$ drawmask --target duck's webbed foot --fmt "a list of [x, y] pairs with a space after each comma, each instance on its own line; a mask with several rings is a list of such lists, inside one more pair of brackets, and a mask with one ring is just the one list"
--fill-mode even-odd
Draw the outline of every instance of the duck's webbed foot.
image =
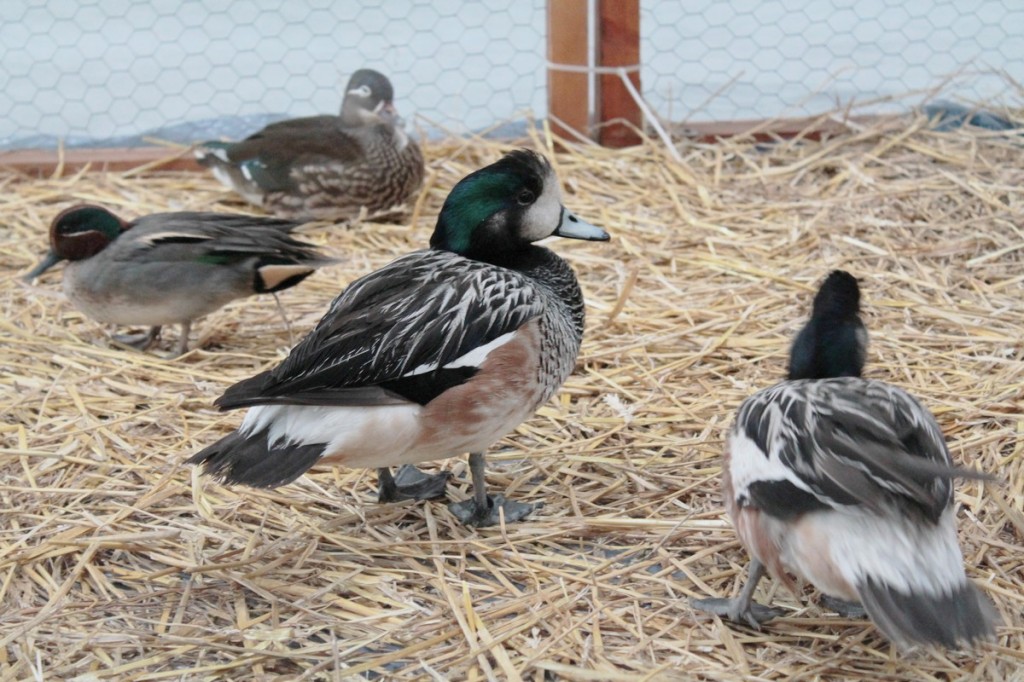
[[451, 474], [446, 471], [431, 475], [421, 471], [413, 465], [407, 464], [400, 467], [396, 475], [392, 476], [389, 468], [385, 467], [378, 469], [378, 500], [381, 504], [406, 500], [425, 500], [438, 498], [446, 495], [447, 482]]
[[852, 619], [862, 619], [867, 617], [867, 612], [860, 603], [841, 599], [826, 594], [822, 594], [819, 600], [819, 605], [823, 608], [837, 613], [842, 617]]
[[141, 351], [147, 350], [154, 342], [160, 338], [161, 326], [153, 326], [146, 332], [131, 334], [127, 334], [113, 335], [112, 337], [115, 342], [135, 349]]
[[448, 505], [449, 510], [464, 525], [482, 527], [500, 524], [502, 515], [507, 523], [521, 520], [534, 510], [543, 506], [543, 503], [523, 503], [508, 499], [503, 495], [490, 496], [486, 493], [485, 470], [485, 461], [483, 453], [470, 453], [469, 462], [473, 485], [473, 497], [466, 500]]
[[693, 608], [727, 618], [735, 623], [748, 625], [756, 630], [760, 630], [762, 624], [785, 614], [785, 610], [759, 604], [752, 599], [756, 586], [765, 573], [764, 566], [756, 559], [752, 559], [749, 568], [749, 577], [740, 594], [733, 599], [721, 598], [691, 599], [690, 603]]
[[690, 603], [693, 608], [725, 618], [735, 623], [748, 625], [759, 631], [762, 624], [785, 614], [783, 609], [767, 606], [750, 600], [744, 605], [738, 597], [733, 599], [721, 598], [691, 599]]
[[508, 499], [503, 495], [499, 494], [494, 496], [485, 495], [485, 501], [482, 505], [475, 496], [463, 501], [449, 504], [448, 508], [457, 519], [466, 526], [482, 527], [500, 524], [502, 514], [506, 522], [513, 522], [521, 520], [534, 510], [542, 507], [544, 503], [523, 503]]

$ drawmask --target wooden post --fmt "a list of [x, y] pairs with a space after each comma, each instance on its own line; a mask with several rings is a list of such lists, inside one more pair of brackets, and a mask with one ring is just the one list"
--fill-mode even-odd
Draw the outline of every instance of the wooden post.
[[[588, 0], [548, 0], [548, 60], [552, 63], [588, 67]], [[590, 75], [584, 72], [578, 73], [548, 69], [548, 111], [553, 120], [557, 118], [565, 127], [551, 120], [552, 131], [557, 135], [571, 140], [577, 135], [589, 136], [589, 99]]]
[[[598, 65], [604, 67], [633, 66], [640, 64], [640, 23], [639, 0], [598, 0]], [[602, 74], [599, 78], [598, 100], [599, 142], [603, 145], [613, 147], [632, 146], [640, 143], [640, 136], [631, 128], [621, 123], [608, 123], [616, 118], [627, 121], [637, 128], [642, 126], [642, 112], [618, 74]], [[627, 75], [637, 92], [641, 92], [639, 71], [635, 71]]]

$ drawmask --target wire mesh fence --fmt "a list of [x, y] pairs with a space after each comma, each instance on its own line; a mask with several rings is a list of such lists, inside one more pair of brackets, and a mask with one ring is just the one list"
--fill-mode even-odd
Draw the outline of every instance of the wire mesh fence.
[[1020, 106], [1024, 76], [1024, 3], [996, 0], [962, 3], [951, 0], [908, 0], [902, 3], [885, 0], [770, 0], [759, 2], [642, 3], [641, 16], [644, 97], [668, 120], [713, 121], [814, 115], [859, 103], [867, 113], [887, 113], [907, 108], [904, 94], [913, 93], [920, 98], [946, 97], [974, 102], [993, 101]]
[[[387, 73], [394, 83], [398, 110], [429, 131], [464, 133], [511, 122], [520, 125], [527, 115], [546, 116], [546, 0], [435, 3], [428, 0], [390, 0], [375, 5], [325, 0], [243, 0], [217, 5], [197, 0], [43, 2], [14, 0], [0, 3], [0, 127], [0, 148], [54, 147], [59, 139], [71, 146], [132, 146], [147, 136], [186, 143], [210, 137], [239, 137], [279, 118], [337, 111], [348, 74], [364, 65]], [[774, 0], [737, 2], [644, 0], [640, 11], [643, 95], [660, 117], [670, 121], [727, 121], [816, 114], [841, 106], [869, 102], [871, 113], [907, 108], [899, 94], [940, 90], [946, 97], [1021, 106], [1024, 73], [1024, 5], [1011, 0], [980, 0], [969, 5], [951, 0]]]
[[60, 137], [70, 144], [130, 144], [143, 134], [186, 142], [212, 136], [239, 136], [277, 118], [338, 111], [343, 87], [352, 71], [365, 66], [387, 73], [394, 83], [399, 111], [458, 133], [519, 116], [527, 109], [543, 110], [544, 0], [435, 3], [428, 0], [393, 0], [375, 5], [325, 0], [291, 0], [287, 3], [247, 0], [220, 3], [168, 0], [140, 3], [118, 0], [43, 3], [14, 0], [0, 3], [0, 112], [0, 147], [53, 146]]

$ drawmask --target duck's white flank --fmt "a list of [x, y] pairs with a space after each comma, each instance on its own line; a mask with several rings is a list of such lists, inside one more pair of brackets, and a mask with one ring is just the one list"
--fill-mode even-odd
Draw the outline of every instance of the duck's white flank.
[[[783, 563], [828, 594], [861, 599], [859, 591], [869, 579], [906, 595], [948, 596], [966, 583], [961, 551], [958, 546], [952, 510], [946, 510], [936, 525], [918, 523], [897, 514], [880, 516], [859, 508], [812, 512], [801, 517], [781, 546]], [[859, 593], [851, 596], [831, 576], [836, 572]]]
[[370, 467], [388, 466], [419, 461], [418, 456], [406, 461], [403, 456], [420, 431], [419, 415], [423, 408], [419, 404], [411, 404], [372, 406], [310, 406], [280, 405], [257, 406], [249, 409], [239, 430], [243, 435], [250, 436], [268, 428], [268, 445], [272, 448], [318, 444], [324, 444], [323, 456], [345, 451], [345, 466]]

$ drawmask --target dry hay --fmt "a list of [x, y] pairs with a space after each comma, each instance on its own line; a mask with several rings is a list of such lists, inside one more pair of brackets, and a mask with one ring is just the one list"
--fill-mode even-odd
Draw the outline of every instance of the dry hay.
[[[97, 201], [130, 216], [166, 209], [247, 210], [204, 174], [142, 172], [34, 179], [7, 172], [0, 176], [3, 248], [0, 498], [0, 668], [7, 679], [343, 679], [381, 676], [391, 679], [639, 680], [644, 679], [1009, 679], [1024, 659], [1024, 466], [1022, 460], [1024, 200], [1020, 145], [985, 132], [934, 133], [919, 119], [859, 129], [818, 142], [799, 139], [767, 145], [741, 139], [681, 147], [684, 163], [673, 163], [656, 142], [625, 151], [580, 147], [556, 156], [569, 207], [614, 234], [611, 244], [555, 242], [577, 269], [588, 303], [588, 326], [578, 370], [552, 402], [497, 446], [489, 459], [489, 488], [546, 505], [525, 522], [480, 531], [459, 526], [441, 502], [376, 505], [373, 471], [321, 471], [275, 491], [228, 489], [198, 478], [182, 460], [239, 424], [241, 414], [217, 414], [210, 405], [226, 386], [284, 358], [290, 339], [271, 299], [241, 301], [196, 324], [204, 348], [169, 362], [173, 330], [160, 351], [141, 354], [115, 347], [105, 330], [61, 301], [56, 274], [29, 288], [16, 279], [45, 251], [45, 228], [56, 211], [75, 201]], [[897, 653], [867, 621], [844, 620], [765, 581], [759, 593], [792, 611], [759, 633], [693, 612], [688, 597], [731, 594], [748, 561], [722, 511], [718, 482], [723, 433], [741, 399], [783, 376], [787, 347], [822, 276], [840, 266], [861, 277], [872, 340], [868, 374], [910, 389], [937, 414], [957, 461], [998, 474], [1003, 484], [958, 484], [958, 526], [970, 576], [985, 586], [1006, 622], [996, 642], [975, 654]], [[342, 285], [425, 242], [446, 192], [464, 174], [498, 157], [498, 143], [470, 140], [428, 144], [428, 185], [410, 223], [315, 228], [307, 235], [346, 259], [281, 296], [296, 336], [307, 332]], [[436, 463], [456, 473], [451, 498], [468, 495], [465, 460]]]

